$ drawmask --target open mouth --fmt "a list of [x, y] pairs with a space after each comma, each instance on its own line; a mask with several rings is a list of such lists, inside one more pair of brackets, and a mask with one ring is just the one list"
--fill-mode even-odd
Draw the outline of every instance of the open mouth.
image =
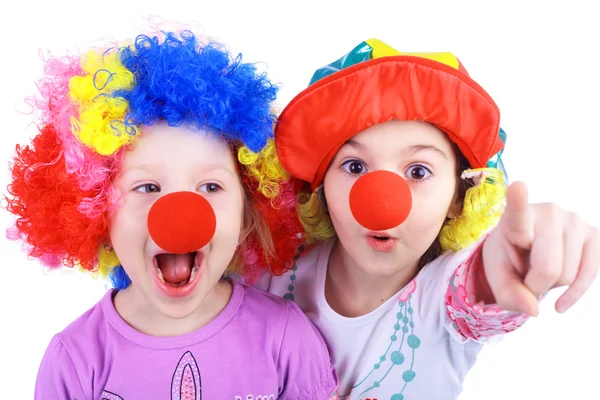
[[387, 235], [386, 232], [369, 232], [367, 235], [367, 242], [374, 250], [388, 252], [393, 250], [397, 241], [394, 237]]
[[373, 236], [374, 239], [381, 241], [386, 241], [390, 239], [390, 237], [388, 236]]
[[193, 252], [185, 254], [175, 254], [167, 253], [157, 254], [153, 259], [154, 270], [159, 280], [166, 286], [172, 288], [185, 288], [190, 282], [194, 282], [198, 275], [203, 258], [203, 254], [199, 252]]

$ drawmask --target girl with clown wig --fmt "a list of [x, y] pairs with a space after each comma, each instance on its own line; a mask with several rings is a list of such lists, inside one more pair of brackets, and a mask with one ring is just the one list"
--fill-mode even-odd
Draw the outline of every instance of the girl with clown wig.
[[49, 268], [75, 268], [111, 279], [114, 287], [93, 307], [53, 338], [40, 365], [35, 398], [125, 399], [142, 398], [180, 399], [223, 398], [334, 398], [337, 382], [325, 344], [311, 323], [295, 304], [236, 282], [229, 277], [239, 275], [252, 282], [264, 268], [277, 275], [289, 269], [296, 248], [303, 240], [303, 230], [295, 211], [296, 203], [293, 183], [279, 163], [273, 141], [273, 103], [278, 89], [252, 65], [232, 56], [218, 43], [202, 41], [189, 31], [137, 36], [133, 42], [111, 44], [90, 50], [80, 56], [47, 59], [44, 78], [37, 83], [41, 96], [32, 100], [39, 114], [39, 132], [28, 146], [18, 146], [12, 165], [7, 209], [18, 218], [10, 236], [24, 241], [28, 253]]

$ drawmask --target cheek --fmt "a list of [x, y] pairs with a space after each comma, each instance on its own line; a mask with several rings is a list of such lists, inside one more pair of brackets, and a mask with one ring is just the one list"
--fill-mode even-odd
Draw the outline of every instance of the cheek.
[[149, 201], [138, 202], [124, 196], [120, 200], [117, 208], [113, 209], [109, 221], [109, 234], [115, 250], [123, 240], [129, 243], [141, 240], [145, 240], [148, 234], [147, 221], [148, 212], [152, 203]]
[[325, 185], [325, 195], [327, 206], [327, 211], [337, 230], [337, 226], [341, 225], [345, 226], [355, 221], [350, 209], [349, 198], [350, 186], [344, 185]]
[[429, 233], [433, 233], [437, 234], [444, 222], [446, 217], [446, 212], [439, 212], [438, 209], [431, 207], [415, 207], [406, 223], [410, 227], [411, 231], [429, 236]]
[[215, 210], [216, 222], [216, 227], [213, 239], [226, 240], [235, 242], [237, 241], [241, 231], [242, 223], [242, 218], [241, 214], [234, 214], [230, 212], [220, 212], [217, 210]]
[[221, 199], [211, 199], [210, 202], [216, 217], [216, 225], [215, 238], [223, 239], [235, 242], [237, 241], [242, 227], [243, 209], [243, 204], [241, 196], [227, 196], [226, 199], [224, 195]]
[[438, 231], [441, 227], [445, 220], [454, 195], [453, 188], [447, 188], [447, 190], [432, 190], [425, 193], [418, 190], [413, 191], [413, 204], [408, 221], [413, 229], [423, 232]]
[[139, 254], [144, 245], [143, 238], [147, 237], [147, 233], [139, 235], [139, 226], [131, 216], [120, 207], [115, 212], [110, 220], [109, 231], [109, 236], [111, 244], [121, 264], [126, 270], [128, 274], [132, 275], [131, 266], [136, 265], [139, 260]]

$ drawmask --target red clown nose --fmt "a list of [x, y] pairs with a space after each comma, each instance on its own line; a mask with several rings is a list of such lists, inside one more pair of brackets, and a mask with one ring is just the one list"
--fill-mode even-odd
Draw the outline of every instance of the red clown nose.
[[202, 195], [187, 191], [171, 193], [161, 197], [154, 203], [149, 212], [147, 222], [150, 235], [157, 245], [169, 253], [184, 254], [193, 252], [205, 246], [213, 237], [216, 227], [216, 217], [210, 204]]
[[412, 202], [412, 198], [409, 186], [404, 179], [397, 174], [389, 171], [380, 170], [363, 175], [356, 181], [351, 189], [349, 197], [350, 207], [352, 213], [357, 222], [369, 230], [380, 231], [393, 228], [404, 222], [410, 213]]

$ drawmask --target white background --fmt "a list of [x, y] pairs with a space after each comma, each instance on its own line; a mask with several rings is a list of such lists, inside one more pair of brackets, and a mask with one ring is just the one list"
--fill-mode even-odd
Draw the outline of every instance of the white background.
[[[4, 5], [0, 19], [2, 43], [0, 101], [0, 190], [4, 195], [8, 179], [8, 162], [16, 143], [26, 143], [35, 131], [23, 99], [35, 92], [34, 81], [42, 75], [38, 49], [50, 49], [56, 56], [95, 43], [98, 38], [130, 38], [146, 26], [147, 18], [156, 15], [171, 21], [191, 22], [202, 32], [224, 42], [233, 50], [242, 52], [246, 61], [264, 61], [273, 80], [283, 84], [279, 99], [282, 106], [307, 85], [314, 69], [337, 59], [362, 41], [375, 36], [402, 51], [453, 51], [474, 78], [480, 82], [496, 100], [502, 112], [502, 126], [509, 135], [504, 160], [511, 180], [523, 180], [529, 185], [531, 202], [553, 201], [578, 214], [593, 225], [600, 226], [597, 195], [598, 187], [600, 92], [600, 66], [598, 58], [600, 33], [599, 15], [591, 1], [445, 1], [435, 4], [431, 1], [284, 1], [202, 1], [106, 0], [98, 2], [34, 1], [10, 2], [10, 12]], [[498, 344], [487, 347], [466, 381], [462, 400], [503, 399], [600, 399], [600, 330], [599, 326], [600, 284], [596, 283], [580, 303], [563, 316], [552, 309], [560, 289], [544, 302], [540, 316]], [[0, 395], [4, 399], [32, 399], [37, 368], [50, 338], [101, 298], [106, 284], [73, 272], [44, 273], [37, 263], [28, 260], [16, 243], [7, 241], [2, 234], [0, 246]], [[3, 229], [12, 219], [2, 209], [0, 223]]]

